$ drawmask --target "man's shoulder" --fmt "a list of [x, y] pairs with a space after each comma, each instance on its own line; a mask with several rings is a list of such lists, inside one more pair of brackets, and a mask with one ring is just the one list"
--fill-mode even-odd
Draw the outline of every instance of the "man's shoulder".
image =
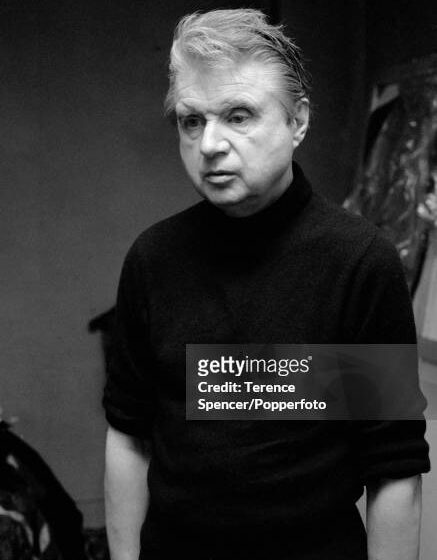
[[332, 254], [336, 254], [341, 258], [362, 258], [365, 254], [368, 259], [382, 262], [388, 259], [397, 258], [397, 252], [392, 242], [382, 233], [381, 229], [363, 217], [352, 212], [328, 200], [315, 192], [311, 206], [312, 237], [320, 247]]
[[313, 220], [318, 222], [316, 225], [320, 225], [320, 230], [325, 229], [328, 234], [340, 239], [348, 240], [352, 237], [372, 237], [378, 232], [378, 228], [372, 223], [360, 215], [351, 212], [338, 204], [333, 202], [316, 192], [313, 196], [312, 202]]
[[204, 211], [205, 202], [202, 201], [153, 224], [139, 234], [131, 246], [128, 253], [128, 257], [142, 258], [151, 257], [155, 254], [163, 256], [163, 252], [173, 249], [177, 249], [187, 245], [195, 234], [196, 225], [202, 218]]

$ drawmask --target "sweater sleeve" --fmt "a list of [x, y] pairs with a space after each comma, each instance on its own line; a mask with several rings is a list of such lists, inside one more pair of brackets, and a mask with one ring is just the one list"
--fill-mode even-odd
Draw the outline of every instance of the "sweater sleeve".
[[107, 420], [111, 426], [122, 432], [139, 437], [146, 438], [150, 436], [154, 414], [154, 406], [153, 389], [150, 377], [149, 341], [147, 319], [147, 309], [145, 293], [145, 282], [141, 258], [134, 244], [128, 254], [123, 266], [118, 289], [116, 308], [114, 336], [114, 342], [109, 355], [107, 370], [107, 378], [103, 398], [103, 404]]
[[[402, 266], [395, 247], [378, 233], [373, 239], [360, 261], [356, 271], [349, 299], [349, 312], [345, 324], [348, 331], [347, 338], [355, 344], [416, 344], [416, 333], [411, 302]], [[359, 466], [361, 479], [364, 485], [379, 478], [403, 478], [430, 471], [429, 448], [424, 436], [426, 425], [423, 415], [426, 405], [426, 401], [419, 387], [416, 367], [408, 380], [403, 380], [411, 389], [410, 398], [414, 405], [417, 420], [365, 420], [357, 420], [354, 424], [357, 461]]]

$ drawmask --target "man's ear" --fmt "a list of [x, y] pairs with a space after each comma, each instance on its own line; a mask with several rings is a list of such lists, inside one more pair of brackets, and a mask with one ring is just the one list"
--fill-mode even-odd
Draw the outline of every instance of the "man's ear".
[[296, 148], [303, 140], [309, 127], [309, 118], [310, 114], [309, 107], [309, 101], [307, 98], [303, 98], [295, 103], [294, 108], [294, 114], [292, 119], [293, 135], [293, 147]]

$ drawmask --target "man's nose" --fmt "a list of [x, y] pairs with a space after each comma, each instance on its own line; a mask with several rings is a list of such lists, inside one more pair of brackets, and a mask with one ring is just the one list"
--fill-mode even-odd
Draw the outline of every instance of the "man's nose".
[[223, 134], [223, 132], [219, 123], [209, 121], [205, 124], [201, 140], [200, 151], [204, 157], [210, 158], [221, 153], [227, 153], [229, 150], [229, 142]]

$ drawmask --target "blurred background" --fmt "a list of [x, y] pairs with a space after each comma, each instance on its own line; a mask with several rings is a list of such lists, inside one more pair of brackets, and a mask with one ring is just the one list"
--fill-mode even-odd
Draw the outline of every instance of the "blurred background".
[[[114, 0], [85, 2], [1, 0], [0, 7], [0, 242], [1, 246], [0, 345], [0, 402], [4, 420], [17, 416], [13, 430], [39, 452], [77, 505], [87, 527], [99, 527], [104, 524], [102, 487], [105, 422], [100, 402], [105, 373], [99, 324], [92, 334], [88, 324], [113, 306], [122, 260], [135, 237], [151, 224], [197, 201], [179, 161], [176, 131], [163, 117], [162, 103], [167, 89], [167, 62], [174, 24], [185, 13], [222, 7], [255, 7], [263, 9], [276, 22], [282, 21], [304, 51], [313, 80], [314, 119], [309, 134], [295, 155], [316, 189], [340, 204], [350, 195], [359, 178], [373, 87], [393, 69], [437, 52], [437, 19], [434, 1], [310, 0], [247, 2]], [[434, 560], [437, 547], [437, 477], [435, 468], [424, 480], [424, 510], [421, 560]], [[426, 365], [428, 398], [437, 399], [437, 364]], [[432, 460], [437, 461], [437, 421], [428, 422]]]

